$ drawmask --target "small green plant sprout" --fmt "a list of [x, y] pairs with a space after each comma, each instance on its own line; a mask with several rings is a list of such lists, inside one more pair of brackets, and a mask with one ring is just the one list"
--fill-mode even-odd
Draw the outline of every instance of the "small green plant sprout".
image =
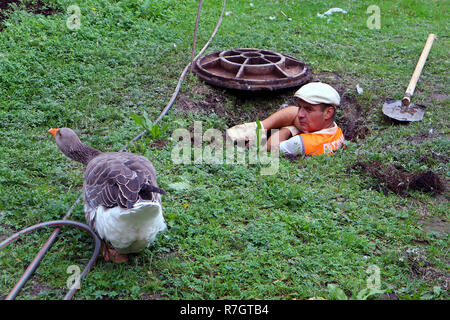
[[256, 131], [257, 154], [258, 164], [260, 161], [260, 148], [261, 136], [262, 126], [260, 121], [258, 120], [256, 120], [256, 122], [257, 126]]
[[160, 138], [167, 129], [169, 125], [169, 123], [162, 127], [159, 127], [159, 125], [153, 123], [149, 118], [148, 114], [144, 109], [140, 107], [142, 111], [142, 116], [136, 114], [132, 114], [131, 116], [134, 120], [136, 124], [137, 124], [147, 131], [151, 138], [151, 140], [155, 140]]

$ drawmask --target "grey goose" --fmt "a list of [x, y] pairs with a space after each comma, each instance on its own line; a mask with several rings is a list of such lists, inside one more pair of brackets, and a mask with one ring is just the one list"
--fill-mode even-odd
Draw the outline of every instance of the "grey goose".
[[149, 246], [155, 239], [158, 233], [167, 229], [162, 213], [161, 194], [165, 194], [164, 190], [158, 187], [155, 168], [146, 157], [128, 152], [101, 152], [82, 143], [76, 133], [71, 128], [52, 128], [48, 132], [52, 134], [56, 141], [57, 145], [64, 154], [70, 158], [86, 165], [83, 186], [84, 210], [87, 223], [104, 242], [103, 255], [106, 261], [121, 262], [128, 260], [126, 254], [138, 252]]

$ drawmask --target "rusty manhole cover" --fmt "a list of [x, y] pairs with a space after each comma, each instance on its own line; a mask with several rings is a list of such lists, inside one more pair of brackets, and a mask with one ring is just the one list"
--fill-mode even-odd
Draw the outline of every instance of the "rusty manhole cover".
[[258, 90], [275, 90], [303, 85], [311, 80], [311, 67], [294, 57], [267, 50], [255, 49], [250, 48], [246, 49], [234, 49], [226, 51], [219, 51], [211, 53], [197, 59], [194, 63], [193, 72], [197, 74], [199, 78], [210, 84], [222, 87], [241, 90], [257, 91]]

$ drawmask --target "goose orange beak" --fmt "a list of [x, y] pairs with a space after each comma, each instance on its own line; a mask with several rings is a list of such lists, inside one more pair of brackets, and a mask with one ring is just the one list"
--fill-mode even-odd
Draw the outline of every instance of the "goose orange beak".
[[52, 134], [53, 137], [55, 137], [57, 133], [57, 131], [60, 129], [56, 128], [52, 128], [47, 131], [51, 134]]

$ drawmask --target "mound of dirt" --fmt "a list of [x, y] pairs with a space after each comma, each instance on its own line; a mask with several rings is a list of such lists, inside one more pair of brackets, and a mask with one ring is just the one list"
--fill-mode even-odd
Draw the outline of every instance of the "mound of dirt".
[[412, 180], [412, 184], [411, 182], [412, 189], [418, 190], [426, 192], [438, 193], [442, 193], [445, 189], [445, 187], [443, 183], [437, 174], [430, 170], [424, 172], [413, 175]]
[[351, 167], [352, 168], [360, 171], [374, 178], [381, 183], [376, 187], [386, 193], [386, 188], [394, 192], [394, 193], [403, 195], [407, 194], [408, 190], [419, 190], [425, 192], [430, 192], [434, 194], [442, 193], [445, 189], [445, 185], [437, 174], [430, 170], [423, 172], [410, 173], [400, 166], [386, 165], [382, 164], [376, 161], [374, 162], [358, 162]]

